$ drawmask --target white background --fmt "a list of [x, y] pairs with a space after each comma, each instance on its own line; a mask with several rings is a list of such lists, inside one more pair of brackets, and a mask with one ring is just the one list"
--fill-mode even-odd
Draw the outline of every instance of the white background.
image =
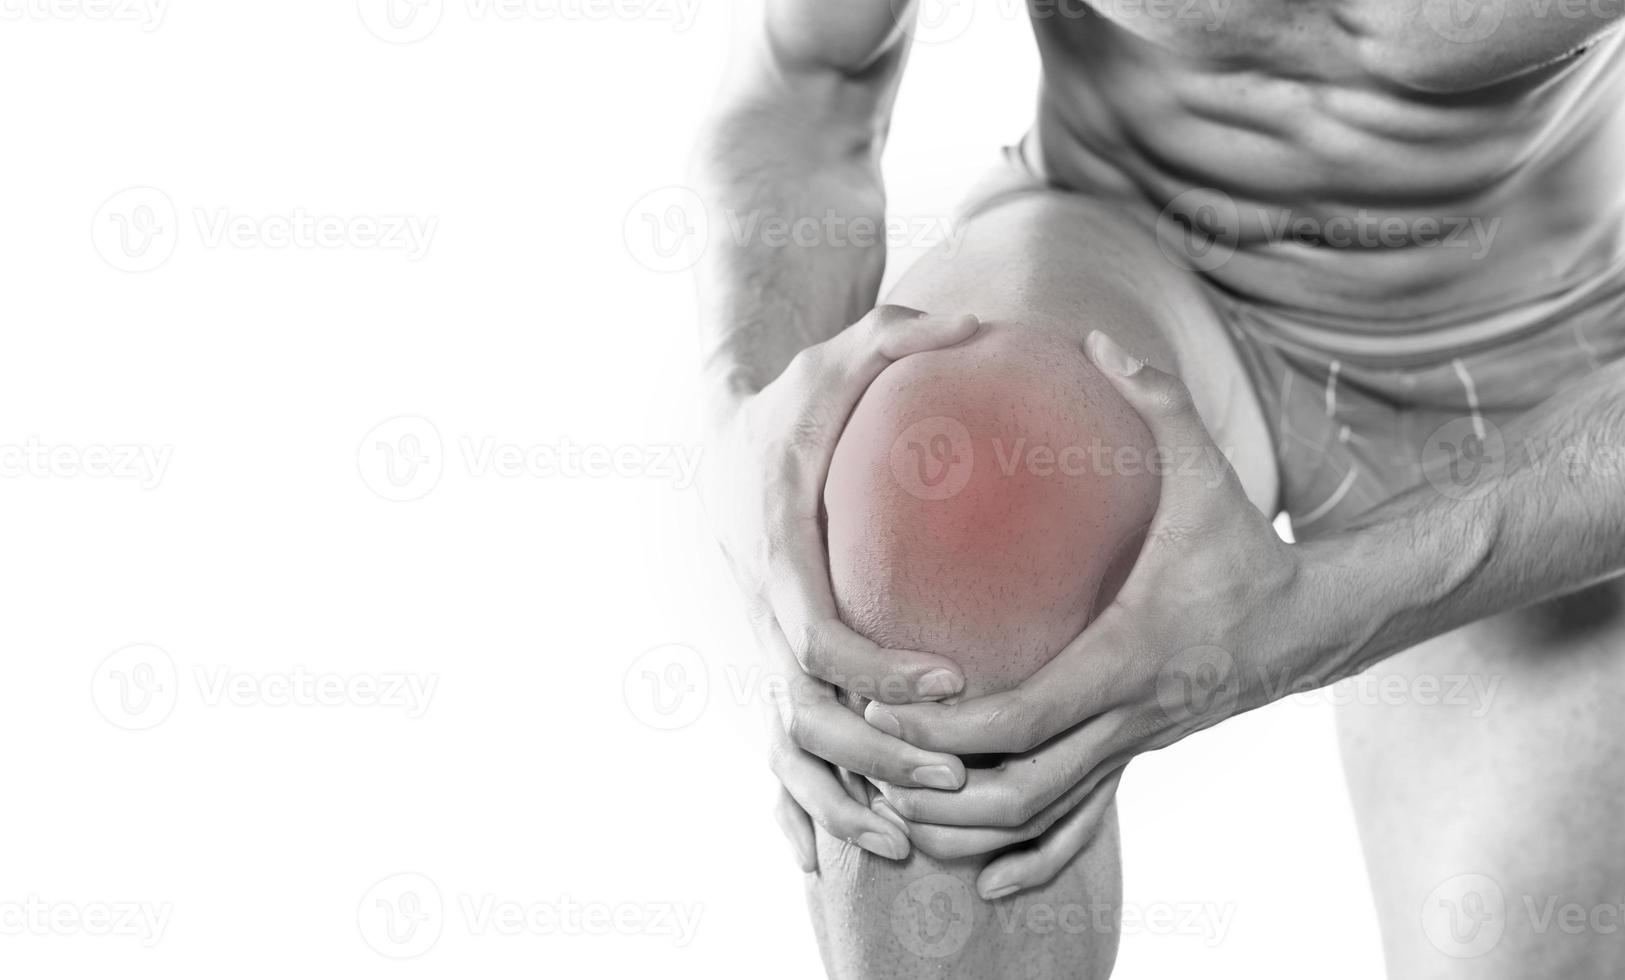
[[[370, 33], [371, 0], [201, 1], [104, 9], [93, 0], [27, 8], [7, 0], [0, 35], [6, 141], [0, 399], [0, 572], [6, 624], [0, 716], [10, 759], [0, 879], [0, 974], [22, 977], [821, 976], [794, 866], [769, 814], [745, 628], [699, 520], [698, 495], [671, 455], [698, 451], [693, 406], [697, 337], [689, 277], [657, 270], [645, 215], [659, 223], [683, 172], [694, 129], [720, 78], [736, 14], [721, 0], [629, 2], [615, 8], [546, 0], [514, 19], [448, 0], [426, 38], [400, 45]], [[1193, 928], [1129, 931], [1118, 977], [1377, 976], [1381, 957], [1326, 705], [1289, 700], [1133, 764], [1120, 795], [1130, 913], [1201, 910]], [[931, 224], [1031, 117], [1037, 70], [1029, 29], [1011, 3], [982, 2], [963, 35], [915, 50], [886, 162], [893, 212]], [[543, 467], [574, 448], [619, 455], [619, 476]], [[366, 235], [404, 216], [431, 230], [414, 251]], [[487, 455], [496, 446], [522, 447], [537, 465], [505, 476]], [[281, 235], [300, 216], [334, 220], [327, 243]], [[506, 931], [486, 914], [521, 907], [529, 923]], [[107, 932], [98, 915], [162, 915]], [[417, 932], [405, 932], [405, 891], [419, 896]], [[104, 469], [130, 451], [162, 462]]]

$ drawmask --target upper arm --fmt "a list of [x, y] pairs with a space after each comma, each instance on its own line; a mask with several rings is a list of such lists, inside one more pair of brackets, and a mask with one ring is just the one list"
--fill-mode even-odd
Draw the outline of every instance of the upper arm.
[[850, 78], [860, 78], [878, 70], [885, 74], [889, 63], [899, 61], [909, 39], [902, 26], [914, 17], [914, 0], [766, 0], [765, 24], [770, 51], [784, 69], [792, 71], [835, 71]]
[[808, 123], [817, 123], [833, 136], [830, 127], [854, 126], [865, 142], [885, 130], [907, 53], [909, 36], [905, 29], [915, 15], [914, 0], [762, 0], [763, 12], [757, 41], [746, 52], [741, 72], [735, 75], [733, 91], [738, 99], [759, 105], [767, 100], [778, 110], [792, 109]]

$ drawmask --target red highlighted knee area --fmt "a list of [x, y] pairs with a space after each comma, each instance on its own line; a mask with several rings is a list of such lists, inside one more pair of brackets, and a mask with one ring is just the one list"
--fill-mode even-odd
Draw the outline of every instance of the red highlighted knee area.
[[1005, 689], [1022, 681], [1075, 637], [1126, 576], [1156, 506], [1160, 485], [1150, 432], [1086, 358], [1078, 341], [1045, 332], [989, 325], [976, 338], [956, 348], [906, 357], [883, 372], [859, 403], [838, 443], [824, 492], [832, 582], [841, 616], [850, 626], [885, 646], [938, 652], [957, 661], [967, 673], [968, 696]]

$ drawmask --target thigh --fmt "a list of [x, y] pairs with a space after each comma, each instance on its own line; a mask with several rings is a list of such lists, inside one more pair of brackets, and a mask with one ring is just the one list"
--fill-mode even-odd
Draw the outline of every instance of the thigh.
[[1197, 276], [1166, 258], [1154, 237], [1154, 215], [1084, 195], [1036, 187], [1021, 192], [1005, 193], [961, 223], [953, 240], [922, 257], [899, 281], [885, 302], [923, 309], [974, 313], [987, 323], [1053, 331], [1083, 341], [1092, 330], [1107, 332], [1133, 354], [1184, 379], [1206, 424], [1235, 467], [1252, 501], [1273, 517], [1278, 493], [1276, 465], [1259, 398], [1217, 309]]
[[1371, 670], [1338, 708], [1342, 751], [1384, 937], [1390, 976], [1408, 978], [1625, 977], [1625, 846], [1618, 826], [1625, 801], [1625, 769], [1618, 762], [1625, 731], [1625, 585], [1616, 580], [1546, 604], [1484, 620], [1408, 651]]

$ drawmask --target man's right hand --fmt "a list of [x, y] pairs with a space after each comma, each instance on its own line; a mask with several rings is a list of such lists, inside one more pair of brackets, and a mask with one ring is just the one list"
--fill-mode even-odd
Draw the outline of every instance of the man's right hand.
[[743, 593], [775, 695], [769, 730], [769, 762], [782, 787], [777, 815], [804, 871], [817, 870], [813, 822], [835, 837], [887, 858], [902, 859], [910, 847], [902, 828], [853, 798], [843, 787], [832, 766], [900, 786], [958, 789], [966, 779], [962, 762], [953, 755], [925, 751], [876, 730], [838, 700], [835, 686], [889, 703], [935, 700], [959, 693], [965, 681], [957, 666], [944, 658], [920, 652], [884, 649], [847, 628], [837, 616], [819, 518], [821, 496], [836, 442], [859, 399], [886, 365], [910, 354], [949, 347], [969, 339], [980, 327], [975, 317], [930, 315], [900, 307], [883, 305], [826, 342], [804, 349], [776, 379], [755, 393], [730, 387], [707, 407], [708, 447], [705, 494], [708, 518]]

